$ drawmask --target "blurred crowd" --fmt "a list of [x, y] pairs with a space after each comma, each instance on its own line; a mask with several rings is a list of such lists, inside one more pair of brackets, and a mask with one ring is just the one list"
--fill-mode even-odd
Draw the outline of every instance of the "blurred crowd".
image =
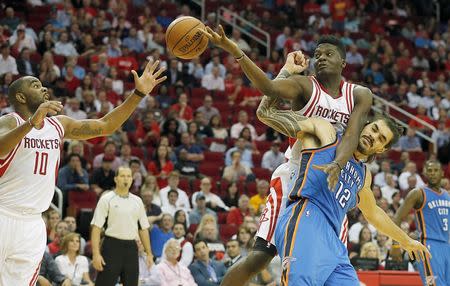
[[[203, 286], [201, 273], [195, 270], [194, 260], [218, 262], [211, 275], [217, 284], [227, 269], [250, 250], [268, 192], [271, 172], [285, 160], [283, 152], [287, 146], [287, 138], [257, 121], [255, 112], [262, 94], [253, 88], [232, 56], [211, 47], [198, 58], [187, 61], [177, 60], [165, 50], [165, 30], [174, 18], [186, 15], [198, 16], [198, 11], [183, 1], [119, 0], [28, 0], [26, 4], [18, 1], [6, 1], [0, 19], [0, 106], [2, 115], [11, 111], [7, 97], [9, 83], [18, 77], [28, 75], [37, 77], [48, 87], [53, 98], [64, 102], [64, 114], [77, 119], [99, 118], [110, 111], [132, 93], [134, 85], [130, 70], [141, 71], [148, 61], [160, 60], [168, 79], [140, 104], [136, 112], [114, 135], [81, 142], [73, 140], [65, 142], [64, 159], [59, 170], [57, 186], [63, 191], [65, 218], [52, 210], [46, 213], [50, 255], [43, 259], [51, 265], [53, 255], [62, 276], [53, 281], [44, 266], [42, 276], [57, 283], [70, 271], [64, 257], [78, 255], [83, 266], [77, 269], [77, 279], [90, 283], [89, 273], [94, 277], [88, 261], [91, 254], [88, 232], [89, 222], [82, 219], [83, 209], [94, 208], [99, 195], [114, 188], [114, 171], [124, 163], [132, 169], [134, 179], [131, 191], [143, 199], [151, 226], [152, 249], [158, 263], [155, 271], [141, 271], [141, 285], [165, 285], [162, 277], [171, 276], [160, 262], [167, 260], [180, 262], [188, 280]], [[273, 47], [269, 58], [265, 58], [265, 49], [237, 29], [225, 28], [233, 40], [272, 78], [276, 76], [289, 52], [300, 49], [310, 57], [321, 34], [337, 34], [347, 47], [347, 65], [343, 73], [345, 79], [367, 86], [377, 95], [393, 103], [435, 127], [434, 131], [413, 120], [406, 121], [409, 127], [393, 150], [369, 165], [374, 176], [373, 191], [378, 203], [391, 216], [410, 190], [427, 183], [421, 172], [424, 161], [430, 158], [440, 159], [447, 175], [441, 186], [450, 192], [450, 88], [450, 21], [436, 22], [430, 1], [359, 1], [341, 0], [313, 1], [272, 0], [217, 1], [208, 6], [206, 24], [215, 27], [217, 17], [213, 7], [224, 6], [270, 33]], [[392, 242], [366, 222], [357, 210], [349, 213], [349, 254], [351, 258], [359, 257], [378, 258], [380, 269], [384, 266]], [[252, 281], [252, 285], [276, 285], [278, 272], [269, 267]], [[401, 226], [413, 236], [417, 235], [411, 215]], [[437, 143], [434, 147], [415, 134], [419, 131], [429, 136]], [[313, 74], [313, 58], [306, 74]], [[244, 30], [251, 32], [253, 27], [243, 25]]]

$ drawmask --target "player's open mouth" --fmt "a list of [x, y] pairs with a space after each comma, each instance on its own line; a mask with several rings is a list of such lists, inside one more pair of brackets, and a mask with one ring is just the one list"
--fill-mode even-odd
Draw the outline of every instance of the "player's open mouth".
[[47, 93], [45, 93], [44, 96], [44, 100], [47, 101], [50, 99], [50, 95]]
[[372, 146], [372, 142], [370, 138], [369, 137], [364, 135], [364, 136], [361, 137], [364, 139], [365, 139], [367, 145], [371, 147]]

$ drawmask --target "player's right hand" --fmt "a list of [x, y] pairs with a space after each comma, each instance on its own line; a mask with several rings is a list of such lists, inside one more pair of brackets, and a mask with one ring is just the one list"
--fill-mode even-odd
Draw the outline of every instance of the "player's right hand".
[[94, 255], [93, 258], [92, 263], [94, 268], [98, 271], [103, 271], [103, 266], [106, 265], [106, 264], [102, 256], [100, 255]]
[[286, 62], [283, 67], [282, 69], [286, 70], [287, 71], [292, 75], [293, 74], [298, 74], [302, 72], [308, 68], [309, 64], [309, 59], [300, 51], [296, 51], [289, 53], [287, 56]]
[[58, 101], [46, 101], [40, 105], [36, 111], [33, 115], [30, 120], [31, 124], [36, 128], [40, 128], [44, 120], [47, 115], [53, 116], [62, 111], [63, 109], [63, 105]]
[[226, 36], [223, 28], [220, 24], [218, 28], [217, 27], [217, 32], [214, 31], [209, 27], [207, 25], [205, 30], [199, 28], [198, 30], [202, 32], [210, 41], [213, 44], [218, 47], [219, 47], [233, 55], [236, 58], [240, 56], [241, 56], [242, 52], [239, 48], [237, 44], [231, 40]]
[[427, 256], [431, 259], [431, 254], [427, 248], [427, 247], [418, 241], [411, 239], [407, 239], [409, 240], [405, 243], [401, 244], [401, 247], [407, 251], [409, 255], [409, 257], [413, 260], [420, 260], [425, 261], [426, 256]]

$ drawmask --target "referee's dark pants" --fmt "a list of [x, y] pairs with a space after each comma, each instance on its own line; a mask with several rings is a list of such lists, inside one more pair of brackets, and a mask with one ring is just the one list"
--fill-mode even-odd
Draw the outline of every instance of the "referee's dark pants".
[[119, 276], [121, 283], [125, 286], [137, 286], [138, 284], [139, 266], [137, 245], [135, 240], [121, 240], [111, 237], [105, 236], [102, 246], [101, 254], [106, 264], [103, 271], [99, 272], [98, 273], [95, 285], [98, 286], [114, 286], [117, 284]]

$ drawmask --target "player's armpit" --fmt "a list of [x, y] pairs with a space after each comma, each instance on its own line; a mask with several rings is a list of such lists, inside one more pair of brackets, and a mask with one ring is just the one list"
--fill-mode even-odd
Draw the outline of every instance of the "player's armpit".
[[101, 136], [110, 135], [106, 131], [106, 127], [107, 123], [101, 119], [76, 120], [66, 116], [57, 116], [57, 118], [64, 127], [65, 137], [69, 139], [80, 139], [84, 140]]

